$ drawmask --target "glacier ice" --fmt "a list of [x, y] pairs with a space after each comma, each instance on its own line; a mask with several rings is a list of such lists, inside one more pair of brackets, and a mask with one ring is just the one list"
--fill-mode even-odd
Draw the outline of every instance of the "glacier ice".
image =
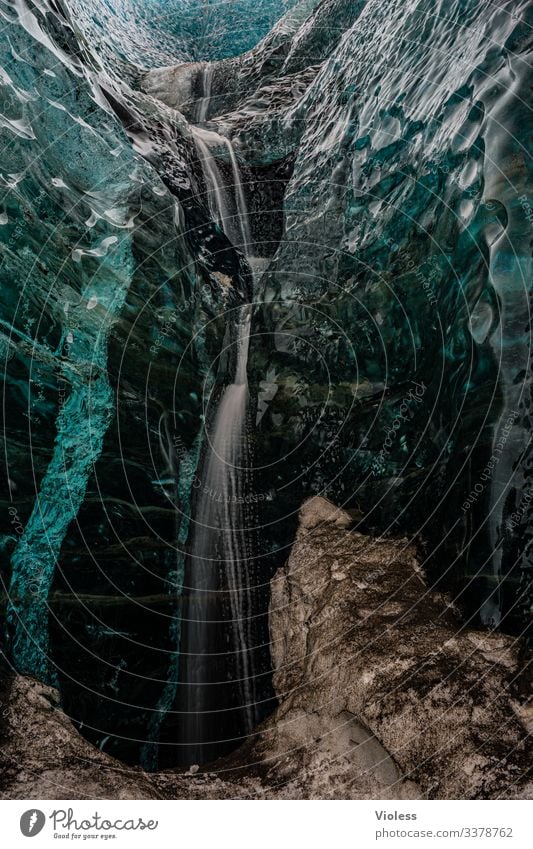
[[[361, 530], [420, 541], [433, 585], [451, 591], [471, 622], [523, 634], [531, 619], [531, 328], [530, 323], [531, 161], [528, 143], [531, 5], [519, 0], [498, 7], [475, 0], [403, 3], [398, 0], [315, 0], [225, 3], [49, 0], [0, 0], [3, 23], [0, 128], [1, 350], [4, 362], [4, 508], [1, 512], [6, 658], [20, 671], [57, 685], [67, 712], [96, 746], [150, 768], [178, 763], [185, 665], [179, 651], [187, 644], [187, 576], [198, 513], [248, 523], [235, 550], [246, 549], [244, 587], [255, 623], [248, 631], [260, 718], [271, 706], [266, 625], [269, 577], [287, 556], [300, 503], [307, 495], [324, 494], [351, 510]], [[239, 465], [235, 446], [208, 440], [218, 412], [246, 442], [247, 464], [228, 490], [247, 510], [207, 509], [197, 490], [213, 449], [222, 444], [225, 466]], [[241, 676], [234, 655], [239, 616], [231, 595], [214, 606], [226, 641], [217, 660], [230, 682]], [[251, 317], [246, 394], [236, 378], [244, 315]], [[228, 750], [244, 734], [238, 723], [223, 728]], [[244, 688], [236, 682], [223, 696], [237, 711]], [[211, 462], [211, 480], [230, 480]]]

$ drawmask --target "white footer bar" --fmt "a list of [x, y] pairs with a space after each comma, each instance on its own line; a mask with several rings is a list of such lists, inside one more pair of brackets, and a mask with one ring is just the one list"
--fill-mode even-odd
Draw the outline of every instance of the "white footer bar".
[[133, 801], [0, 801], [2, 845], [6, 847], [43, 847], [67, 845], [115, 846], [119, 849], [134, 847], [221, 849], [364, 849], [371, 847], [405, 847], [409, 849], [497, 847], [504, 849], [533, 849], [533, 801], [400, 801]]

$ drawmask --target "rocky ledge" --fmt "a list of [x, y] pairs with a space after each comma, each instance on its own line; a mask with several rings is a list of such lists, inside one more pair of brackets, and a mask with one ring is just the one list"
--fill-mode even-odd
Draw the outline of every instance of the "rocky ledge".
[[313, 498], [302, 506], [299, 529], [288, 563], [274, 576], [270, 617], [275, 689], [280, 703], [276, 711], [236, 753], [206, 769], [150, 774], [121, 764], [95, 749], [80, 736], [59, 708], [55, 691], [22, 676], [5, 682], [2, 704], [3, 730], [0, 795], [6, 799], [39, 798], [275, 798], [396, 799], [419, 798], [530, 798], [533, 787], [530, 778], [532, 709], [527, 687], [531, 680], [520, 644], [507, 635], [467, 629], [446, 595], [428, 589], [415, 549], [404, 540], [373, 539], [352, 530], [353, 518], [323, 498]]

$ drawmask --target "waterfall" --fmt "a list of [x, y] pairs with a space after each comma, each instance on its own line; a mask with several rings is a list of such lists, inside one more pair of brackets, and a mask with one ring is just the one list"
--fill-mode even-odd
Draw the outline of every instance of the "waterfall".
[[214, 69], [214, 65], [212, 63], [208, 63], [203, 69], [202, 78], [202, 98], [200, 98], [196, 106], [196, 121], [201, 124], [207, 120], [211, 96]]
[[[237, 330], [237, 359], [234, 382], [225, 388], [208, 435], [208, 449], [197, 480], [196, 523], [190, 551], [190, 567], [187, 571], [184, 613], [184, 633], [182, 679], [185, 688], [183, 696], [184, 711], [183, 734], [190, 763], [202, 763], [209, 758], [211, 736], [216, 729], [212, 714], [218, 710], [231, 711], [233, 698], [229, 692], [224, 692], [228, 659], [235, 675], [230, 687], [240, 689], [238, 711], [241, 733], [249, 733], [256, 723], [253, 671], [250, 650], [252, 639], [250, 629], [252, 601], [246, 573], [248, 553], [245, 505], [247, 478], [246, 414], [248, 401], [247, 364], [252, 306], [247, 305], [241, 309]], [[230, 631], [234, 645], [224, 651]]]
[[[212, 216], [235, 247], [240, 248], [245, 255], [249, 256], [252, 245], [252, 239], [247, 206], [239, 166], [231, 140], [213, 131], [193, 126], [192, 130], [207, 189], [207, 203]], [[232, 186], [228, 186], [214, 152], [224, 151], [231, 168]]]
[[241, 173], [233, 147], [232, 143], [229, 139], [225, 139], [226, 144], [232, 168], [236, 203], [238, 219], [242, 241], [243, 251], [248, 258], [251, 252], [252, 242], [248, 211], [241, 178]]
[[[235, 740], [251, 732], [258, 721], [252, 627], [254, 607], [251, 584], [249, 535], [247, 531], [246, 497], [249, 485], [247, 434], [248, 385], [247, 368], [252, 309], [247, 303], [239, 312], [236, 328], [236, 352], [233, 382], [224, 389], [212, 422], [206, 422], [207, 447], [196, 483], [195, 524], [186, 571], [183, 602], [183, 637], [181, 648], [182, 762], [188, 765], [210, 761], [221, 752], [219, 740]], [[193, 131], [207, 187], [210, 211], [231, 242], [248, 255], [251, 239], [245, 197], [238, 163], [230, 141], [214, 132], [195, 127]], [[221, 167], [212, 153], [225, 149], [231, 167], [232, 185], [226, 185]]]

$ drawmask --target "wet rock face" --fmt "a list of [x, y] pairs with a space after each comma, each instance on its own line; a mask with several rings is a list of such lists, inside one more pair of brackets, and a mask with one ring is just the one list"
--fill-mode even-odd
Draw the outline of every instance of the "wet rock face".
[[377, 540], [350, 530], [354, 517], [324, 499], [316, 497], [302, 506], [298, 532], [289, 560], [273, 579], [270, 623], [278, 708], [251, 739], [229, 758], [199, 770], [147, 774], [119, 763], [85, 743], [58, 707], [54, 690], [18, 676], [2, 697], [5, 715], [2, 798], [58, 798], [87, 797], [92, 798], [363, 798], [386, 799], [439, 798], [530, 798], [531, 714], [528, 667], [520, 657], [520, 645], [510, 637], [467, 628], [446, 596], [429, 590], [414, 549], [403, 540]]

